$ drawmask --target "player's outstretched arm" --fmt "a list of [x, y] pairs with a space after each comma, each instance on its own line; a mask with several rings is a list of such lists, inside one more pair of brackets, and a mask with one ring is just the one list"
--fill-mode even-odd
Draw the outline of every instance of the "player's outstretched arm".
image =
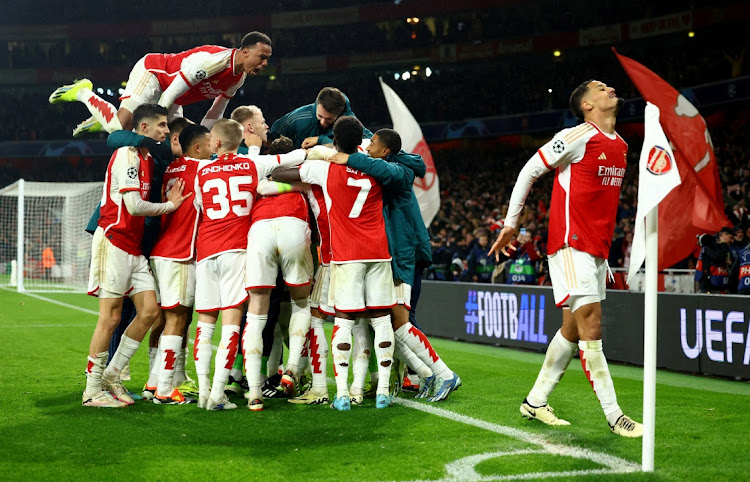
[[264, 196], [269, 196], [282, 194], [290, 192], [302, 192], [302, 186], [298, 183], [293, 184], [281, 182], [264, 178], [258, 182], [257, 191], [258, 194]]
[[371, 158], [364, 154], [360, 153], [356, 153], [348, 156], [347, 165], [366, 174], [371, 175], [389, 189], [402, 191], [408, 190], [414, 181], [414, 172], [406, 167], [400, 164], [389, 162], [379, 158]]
[[281, 168], [273, 171], [272, 176], [277, 182], [288, 183], [297, 182], [301, 182], [300, 176], [300, 172], [298, 168]]

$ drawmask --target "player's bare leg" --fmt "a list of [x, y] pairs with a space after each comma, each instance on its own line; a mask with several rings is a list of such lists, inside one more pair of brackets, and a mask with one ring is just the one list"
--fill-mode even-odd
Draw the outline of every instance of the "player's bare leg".
[[302, 286], [289, 286], [291, 301], [291, 314], [289, 328], [289, 356], [287, 362], [286, 370], [281, 380], [281, 384], [288, 396], [295, 396], [299, 379], [299, 363], [306, 339], [311, 323], [311, 312], [308, 299], [311, 291], [312, 283], [306, 285]]
[[249, 301], [246, 326], [242, 338], [242, 350], [245, 366], [245, 372], [248, 382], [248, 408], [252, 411], [263, 411], [263, 405], [261, 364], [263, 349], [263, 342], [262, 333], [268, 319], [268, 312], [270, 305], [271, 288], [254, 288], [249, 290]]
[[563, 321], [561, 329], [554, 336], [547, 349], [544, 362], [532, 390], [521, 405], [520, 410], [523, 416], [530, 419], [537, 419], [549, 425], [570, 425], [567, 421], [558, 418], [547, 402], [549, 396], [561, 379], [578, 348], [578, 327], [570, 309], [566, 307], [563, 311]]

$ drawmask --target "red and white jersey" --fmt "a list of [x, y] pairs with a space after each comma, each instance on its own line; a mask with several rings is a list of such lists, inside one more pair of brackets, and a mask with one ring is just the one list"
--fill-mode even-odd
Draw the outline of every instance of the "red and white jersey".
[[234, 74], [234, 61], [237, 50], [213, 45], [205, 45], [175, 54], [165, 54], [153, 53], [145, 56], [144, 63], [146, 69], [156, 76], [163, 91], [167, 89], [177, 75], [181, 76], [190, 87], [188, 91], [177, 98], [174, 104], [185, 105], [220, 96], [232, 98], [237, 90], [243, 85], [246, 75], [244, 71], [238, 74]]
[[197, 262], [226, 252], [246, 250], [247, 238], [251, 220], [250, 215], [257, 190], [258, 180], [267, 176], [276, 168], [296, 165], [304, 160], [305, 150], [298, 149], [288, 154], [272, 156], [241, 156], [234, 153], [225, 154], [215, 159], [200, 162], [195, 180], [194, 190], [197, 202], [201, 209], [202, 216], [198, 231], [197, 244]]
[[[200, 209], [195, 202], [195, 195], [182, 203], [178, 209], [171, 213], [162, 215], [159, 235], [150, 257], [184, 261], [195, 258], [195, 246], [200, 216]], [[177, 180], [181, 178], [185, 181], [183, 195], [194, 194], [195, 181], [199, 160], [183, 156], [168, 165], [163, 178], [162, 187], [162, 201], [166, 202], [169, 191]]]
[[300, 168], [300, 177], [303, 182], [320, 185], [323, 189], [324, 197], [329, 216], [332, 259], [332, 263], [387, 261], [391, 259], [389, 252], [382, 209], [382, 186], [375, 178], [346, 166], [333, 164], [323, 161], [306, 161]]
[[153, 167], [153, 159], [150, 154], [143, 156], [137, 147], [123, 147], [116, 150], [111, 157], [107, 169], [101, 201], [100, 215], [98, 226], [103, 228], [105, 237], [115, 246], [132, 255], [142, 255], [141, 245], [143, 236], [145, 216], [134, 216], [129, 213], [122, 198], [123, 194], [129, 191], [138, 191], [143, 200], [148, 201], [150, 197], [151, 182]]
[[315, 218], [320, 240], [320, 249], [321, 263], [324, 265], [329, 265], [332, 257], [331, 248], [331, 243], [330, 226], [327, 206], [325, 200], [325, 195], [321, 186], [312, 184], [309, 189], [304, 190]]
[[609, 135], [600, 130], [595, 124], [589, 122], [559, 132], [553, 139], [539, 149], [538, 153], [547, 167], [556, 170], [549, 219], [548, 251], [550, 255], [565, 245], [604, 259], [608, 257], [615, 224], [621, 186], [626, 169], [627, 143], [617, 134]]
[[303, 194], [299, 192], [289, 192], [281, 194], [266, 196], [259, 196], [255, 199], [251, 214], [251, 224], [262, 220], [286, 217], [292, 217], [308, 222], [308, 208]]

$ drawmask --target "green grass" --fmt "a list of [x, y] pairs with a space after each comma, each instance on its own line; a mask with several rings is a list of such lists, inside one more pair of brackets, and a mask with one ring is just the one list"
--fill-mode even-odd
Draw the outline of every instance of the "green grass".
[[[435, 339], [434, 347], [464, 381], [463, 387], [442, 404], [414, 400], [421, 407], [444, 409], [437, 415], [402, 405], [377, 411], [372, 402], [347, 414], [319, 406], [296, 406], [281, 400], [269, 400], [263, 413], [251, 413], [243, 407], [235, 411], [210, 413], [191, 406], [159, 406], [143, 402], [124, 409], [92, 409], [80, 407], [87, 350], [97, 316], [0, 288], [0, 480], [146, 479], [249, 480], [390, 480], [443, 479], [463, 458], [502, 451], [512, 454], [469, 463], [476, 477], [602, 469], [599, 461], [560, 455], [512, 452], [542, 449], [528, 437], [573, 449], [574, 456], [583, 449], [640, 464], [641, 441], [618, 438], [609, 432], [597, 401], [576, 359], [550, 400], [558, 414], [572, 423], [570, 427], [552, 428], [522, 419], [517, 408], [533, 383], [543, 358], [541, 354]], [[750, 384], [664, 372], [658, 372], [655, 473], [595, 474], [562, 477], [593, 480], [739, 480], [748, 478]], [[642, 419], [642, 369], [612, 365], [611, 369], [621, 407], [634, 418]], [[97, 312], [96, 299], [82, 295], [46, 293], [39, 296]], [[133, 380], [127, 385], [136, 392], [145, 382], [148, 361], [145, 349], [140, 349], [132, 362]], [[501, 433], [505, 428], [523, 432], [526, 442]], [[472, 419], [451, 420], [459, 414]]]

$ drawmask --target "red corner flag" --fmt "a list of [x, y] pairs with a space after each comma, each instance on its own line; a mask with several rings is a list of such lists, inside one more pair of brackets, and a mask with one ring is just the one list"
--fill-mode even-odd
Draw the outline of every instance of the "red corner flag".
[[687, 257], [696, 249], [696, 236], [703, 233], [716, 233], [724, 226], [732, 225], [724, 213], [723, 195], [713, 147], [704, 119], [690, 102], [670, 85], [653, 72], [634, 60], [619, 54], [612, 49], [629, 77], [645, 100], [657, 106], [661, 112], [661, 124], [672, 145], [675, 159], [682, 181], [661, 203], [659, 211], [659, 270], [666, 269]]

